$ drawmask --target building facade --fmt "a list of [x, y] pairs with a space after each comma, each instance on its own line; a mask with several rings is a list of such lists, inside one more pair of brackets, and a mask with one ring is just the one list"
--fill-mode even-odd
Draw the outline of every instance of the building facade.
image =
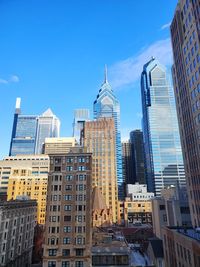
[[119, 102], [114, 94], [112, 89], [107, 79], [107, 70], [105, 67], [105, 78], [103, 83], [100, 89], [96, 99], [93, 105], [94, 119], [97, 119], [103, 117], [109, 118], [110, 117], [114, 118], [115, 128], [116, 135], [115, 133], [116, 159], [117, 178], [118, 186], [118, 195], [120, 199], [123, 199], [125, 194], [124, 189], [124, 184], [122, 172], [122, 155], [121, 142], [120, 121], [120, 106]]
[[189, 266], [194, 267], [200, 266], [200, 248], [199, 244], [200, 240], [200, 233], [196, 232], [195, 230], [190, 228], [174, 227], [164, 227], [163, 230], [164, 240], [163, 245], [164, 251], [165, 267]]
[[143, 134], [141, 130], [137, 129], [138, 130], [131, 131], [130, 134], [131, 151], [132, 155], [133, 165], [133, 172], [134, 172], [132, 181], [130, 183], [134, 184], [136, 182], [142, 184], [146, 183], [145, 175], [144, 162], [144, 149], [143, 138]]
[[75, 146], [76, 142], [76, 139], [73, 137], [62, 137], [58, 138], [45, 138], [44, 153], [48, 155], [55, 154], [64, 154], [69, 152], [71, 148]]
[[149, 62], [144, 65], [141, 77], [141, 92], [142, 98], [143, 120], [144, 151], [145, 153], [145, 166], [148, 189], [151, 192], [155, 192], [156, 195], [159, 195], [162, 188], [177, 184], [177, 182], [181, 185], [185, 185], [185, 175], [183, 163], [177, 119], [174, 97], [172, 89], [168, 82], [165, 69], [156, 59], [152, 58]]
[[92, 233], [92, 205], [91, 201], [92, 193], [92, 158], [91, 153], [86, 153], [85, 149], [80, 147], [75, 147], [65, 154], [56, 154], [50, 156], [50, 170], [48, 180], [47, 208], [46, 215], [46, 226], [44, 246], [43, 263], [43, 267], [65, 267], [63, 266], [85, 267], [90, 266], [91, 260], [90, 254]]
[[92, 183], [93, 188], [97, 185], [102, 195], [105, 200], [107, 207], [112, 209], [113, 222], [117, 222], [117, 205], [118, 199], [117, 182], [116, 165], [115, 142], [115, 126], [113, 118], [101, 118], [97, 120], [85, 122], [84, 128], [82, 134], [83, 144], [93, 156], [92, 158], [93, 162]]
[[122, 168], [123, 180], [125, 184], [130, 184], [134, 182], [134, 176], [133, 161], [131, 147], [131, 143], [129, 142], [122, 142]]
[[179, 0], [171, 26], [171, 35], [173, 52], [174, 64], [172, 69], [173, 75], [174, 89], [176, 101], [179, 123], [184, 159], [187, 181], [191, 214], [192, 216], [193, 226], [200, 226], [200, 182], [199, 184], [200, 175], [200, 102], [199, 98], [200, 94], [200, 20], [200, 12], [199, 14], [200, 5], [199, 1]]
[[185, 186], [184, 187], [180, 187], [176, 186], [178, 187], [170, 187], [161, 191], [161, 196], [154, 199], [152, 199], [152, 209], [153, 229], [156, 236], [161, 239], [163, 238], [162, 228], [165, 226], [174, 226], [187, 227], [191, 227], [191, 219], [188, 200], [187, 190]]
[[19, 156], [6, 157], [0, 161], [0, 199], [11, 200], [15, 199], [19, 196], [27, 196], [31, 199], [37, 199], [37, 221], [40, 225], [45, 223], [46, 197], [47, 189], [47, 182], [49, 167], [49, 157], [46, 155], [17, 155]]
[[40, 116], [36, 115], [22, 115], [20, 106], [21, 100], [20, 98], [17, 98], [16, 103], [11, 139], [10, 145], [9, 156], [14, 156], [20, 154], [38, 154], [42, 153], [43, 144], [46, 137], [58, 137], [60, 129], [60, 122], [58, 118], [54, 115], [50, 109], [49, 109]]
[[27, 267], [31, 266], [32, 254], [33, 242], [35, 221], [37, 206], [36, 201], [32, 200], [17, 200], [13, 201], [5, 201], [0, 202], [0, 220], [1, 224], [0, 231], [1, 240], [0, 249], [0, 266], [10, 266], [14, 267], [23, 266]]

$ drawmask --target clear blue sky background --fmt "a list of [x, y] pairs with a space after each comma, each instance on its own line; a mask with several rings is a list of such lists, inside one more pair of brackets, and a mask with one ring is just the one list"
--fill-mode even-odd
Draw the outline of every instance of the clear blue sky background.
[[61, 121], [61, 136], [71, 136], [72, 130], [73, 110], [77, 108], [90, 108], [92, 117], [92, 106], [104, 76], [104, 64], [108, 64], [108, 78], [121, 104], [121, 123], [123, 139], [127, 138], [130, 130], [141, 127], [141, 105], [139, 76], [142, 70], [142, 65], [152, 56], [156, 56], [167, 68], [172, 64], [169, 25], [173, 16], [177, 0], [145, 0], [141, 1], [133, 0], [8, 0], [0, 0], [0, 92], [1, 96], [0, 115], [0, 158], [8, 154], [15, 102], [16, 97], [21, 97], [22, 101], [21, 105], [23, 114], [42, 114], [49, 106]]

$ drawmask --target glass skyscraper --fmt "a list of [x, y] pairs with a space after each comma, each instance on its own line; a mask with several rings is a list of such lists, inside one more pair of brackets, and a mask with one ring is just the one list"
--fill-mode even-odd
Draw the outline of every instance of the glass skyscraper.
[[41, 154], [43, 151], [43, 147], [45, 140], [45, 138], [50, 137], [59, 137], [60, 127], [60, 122], [58, 118], [54, 115], [50, 108], [49, 108], [40, 116], [38, 116], [37, 129], [36, 143], [35, 154]]
[[58, 137], [60, 128], [60, 122], [55, 115], [54, 116], [50, 109], [49, 109], [40, 116], [34, 115], [22, 115], [21, 112], [20, 105], [21, 99], [17, 98], [15, 111], [13, 125], [11, 140], [10, 145], [9, 156], [14, 156], [18, 154], [42, 154], [42, 146], [46, 137]]
[[84, 127], [84, 122], [89, 120], [89, 110], [87, 109], [76, 109], [75, 111], [74, 109], [74, 113], [73, 128], [73, 132], [72, 136], [75, 137], [76, 141], [80, 144], [80, 136], [81, 138], [80, 134]]
[[120, 199], [124, 199], [124, 184], [122, 172], [122, 154], [121, 143], [120, 122], [120, 106], [119, 102], [115, 96], [111, 87], [107, 79], [107, 69], [105, 66], [105, 78], [103, 83], [100, 89], [96, 99], [94, 102], [93, 109], [94, 115], [94, 119], [97, 119], [101, 117], [114, 117], [116, 136], [116, 155], [117, 173], [118, 191], [118, 195]]
[[165, 187], [179, 183], [181, 185], [185, 185], [185, 174], [182, 155], [182, 151], [180, 141], [175, 103], [172, 87], [170, 86], [166, 77], [166, 73], [165, 69], [156, 59], [152, 58], [149, 62], [144, 65], [141, 77], [141, 92], [142, 98], [143, 120], [144, 149], [145, 151], [145, 160], [146, 178], [149, 191], [155, 192], [156, 195], [160, 195], [160, 190]]

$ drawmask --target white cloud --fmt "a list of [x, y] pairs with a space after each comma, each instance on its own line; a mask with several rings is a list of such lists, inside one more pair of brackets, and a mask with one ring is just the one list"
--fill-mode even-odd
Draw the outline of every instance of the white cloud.
[[12, 75], [8, 78], [10, 79], [4, 79], [0, 78], [0, 84], [16, 83], [20, 82], [19, 81], [19, 77], [16, 75]]
[[0, 78], [0, 84], [7, 84], [9, 82], [7, 80]]
[[169, 28], [171, 24], [171, 22], [167, 23], [161, 26], [161, 30], [163, 30]]
[[172, 64], [172, 50], [171, 45], [170, 38], [165, 39], [157, 41], [154, 43], [145, 48], [137, 54], [124, 60], [118, 62], [113, 65], [109, 68], [110, 83], [111, 83], [113, 88], [119, 88], [125, 86], [129, 86], [139, 80], [141, 73], [143, 69], [143, 65], [149, 61], [152, 56], [153, 56], [159, 60], [161, 64], [165, 65], [163, 66], [168, 66]]

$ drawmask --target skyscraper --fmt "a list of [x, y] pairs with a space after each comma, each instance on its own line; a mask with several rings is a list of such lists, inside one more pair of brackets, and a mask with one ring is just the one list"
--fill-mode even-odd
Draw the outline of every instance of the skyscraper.
[[179, 0], [171, 26], [171, 30], [174, 64], [172, 69], [174, 86], [179, 123], [184, 159], [187, 181], [188, 193], [193, 226], [200, 226], [200, 170], [200, 98], [199, 100], [200, 92], [200, 2], [197, 0], [192, 1], [186, 0]]
[[122, 173], [122, 158], [121, 143], [120, 122], [120, 106], [119, 102], [115, 96], [107, 78], [107, 69], [105, 66], [105, 76], [104, 81], [100, 89], [96, 99], [94, 102], [93, 109], [94, 115], [94, 119], [97, 119], [101, 117], [114, 117], [116, 136], [116, 142], [115, 140], [116, 146], [116, 157], [117, 171], [118, 193], [119, 198], [123, 198], [124, 196], [124, 183]]
[[9, 155], [14, 156], [18, 154], [42, 154], [42, 147], [44, 143], [46, 137], [58, 137], [60, 129], [60, 122], [58, 118], [54, 115], [50, 109], [44, 112], [41, 116], [33, 115], [22, 115], [21, 112], [20, 105], [21, 99], [17, 97], [13, 125], [12, 134], [11, 138]]
[[146, 179], [147, 177], [148, 190], [151, 192], [155, 192], [156, 195], [160, 195], [161, 189], [168, 186], [177, 184], [177, 182], [181, 185], [185, 185], [185, 175], [183, 163], [177, 119], [174, 97], [172, 89], [167, 80], [166, 76], [166, 72], [164, 68], [156, 59], [153, 58], [144, 65], [141, 77], [141, 92], [142, 98], [143, 120], [144, 145], [145, 155]]
[[117, 222], [117, 202], [118, 198], [116, 168], [115, 140], [115, 127], [113, 118], [99, 118], [98, 120], [85, 122], [83, 131], [82, 132], [83, 146], [88, 148], [88, 152], [92, 153], [92, 163], [93, 167], [92, 176], [92, 187], [98, 186], [99, 189], [105, 201], [108, 208], [112, 209], [113, 222]]
[[87, 109], [77, 109], [75, 110], [74, 111], [73, 131], [73, 138], [74, 136], [76, 140], [79, 144], [80, 142], [80, 136], [81, 130], [82, 130], [84, 125], [84, 121], [88, 121], [89, 119], [89, 110]]
[[34, 154], [35, 150], [36, 139], [37, 127], [37, 116], [31, 115], [21, 115], [21, 111], [20, 107], [21, 99], [17, 97], [16, 104], [14, 118], [10, 148], [9, 155], [16, 156], [14, 155], [21, 154]]
[[134, 176], [133, 167], [133, 163], [131, 147], [131, 143], [128, 141], [124, 142], [122, 142], [122, 167], [123, 179], [125, 183], [126, 184], [130, 184], [134, 183], [134, 179], [133, 181]]
[[50, 137], [59, 137], [60, 133], [60, 122], [58, 118], [54, 115], [50, 108], [46, 110], [42, 115], [38, 116], [37, 123], [37, 130], [36, 143], [35, 154], [41, 154], [43, 151], [43, 147], [45, 140], [45, 138]]
[[134, 173], [133, 178], [133, 183], [137, 182], [141, 184], [145, 184], [146, 182], [145, 176], [144, 161], [144, 150], [143, 139], [143, 135], [142, 131], [137, 129], [138, 130], [131, 131], [130, 134], [130, 138], [131, 148], [133, 163], [133, 169]]

